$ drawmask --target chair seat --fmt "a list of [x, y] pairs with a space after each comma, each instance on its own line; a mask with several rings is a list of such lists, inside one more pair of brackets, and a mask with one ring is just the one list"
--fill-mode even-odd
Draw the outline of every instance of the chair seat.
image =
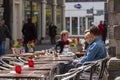
[[[57, 77], [63, 77], [59, 80], [68, 80], [72, 78], [74, 79], [72, 80], [102, 80], [106, 69], [106, 64], [108, 60], [108, 58], [102, 58], [104, 59], [100, 59], [95, 61], [89, 61], [85, 63], [81, 66], [77, 66], [76, 68], [70, 70], [70, 72], [60, 75], [56, 76]], [[84, 69], [83, 67], [84, 65]]]
[[[89, 72], [85, 72], [80, 75], [80, 80], [89, 80], [90, 76], [90, 73]], [[92, 80], [98, 80], [98, 76], [99, 78], [98, 73], [94, 73], [92, 76]]]
[[80, 76], [80, 80], [102, 80], [106, 70], [106, 64], [108, 60], [108, 58], [102, 58], [104, 59], [99, 59], [98, 62], [98, 64], [92, 67], [90, 72], [86, 72], [84, 71]]

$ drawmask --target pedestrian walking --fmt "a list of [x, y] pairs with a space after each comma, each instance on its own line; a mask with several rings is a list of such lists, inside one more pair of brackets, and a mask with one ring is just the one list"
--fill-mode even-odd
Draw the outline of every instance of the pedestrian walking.
[[49, 32], [50, 40], [51, 44], [55, 44], [56, 42], [57, 29], [57, 27], [52, 21], [51, 24], [49, 26]]
[[104, 38], [104, 28], [103, 21], [100, 21], [99, 25], [98, 26], [99, 30], [100, 28], [100, 33], [103, 41], [104, 41], [103, 36]]
[[34, 24], [33, 22], [32, 24], [32, 19], [30, 18], [28, 18], [28, 22], [24, 24], [22, 30], [24, 40], [23, 44], [24, 42], [25, 52], [29, 52], [28, 51], [27, 43], [30, 41], [34, 40], [34, 42], [37, 37], [36, 28]]
[[103, 24], [104, 30], [103, 39], [104, 43], [105, 43], [107, 35], [107, 24], [105, 20]]
[[0, 35], [1, 33], [0, 38], [0, 56], [5, 54], [5, 44], [6, 38], [9, 38], [11, 40], [10, 32], [9, 31], [8, 27], [5, 23], [5, 21], [6, 20], [2, 19], [0, 21]]

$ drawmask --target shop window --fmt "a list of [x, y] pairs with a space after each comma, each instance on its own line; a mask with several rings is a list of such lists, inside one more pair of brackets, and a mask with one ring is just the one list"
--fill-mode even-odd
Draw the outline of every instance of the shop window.
[[93, 13], [93, 8], [89, 9], [87, 9], [87, 14], [89, 14]]
[[49, 35], [48, 31], [49, 33], [49, 29], [48, 29], [51, 22], [53, 22], [52, 19], [52, 10], [51, 5], [46, 5], [46, 34]]
[[68, 16], [66, 19], [66, 27], [67, 31], [71, 32], [70, 31], [70, 18]]
[[103, 15], [104, 13], [104, 11], [102, 10], [97, 10], [97, 15]]
[[78, 18], [76, 17], [72, 17], [72, 35], [77, 35], [78, 33]]
[[57, 15], [56, 13], [57, 21], [56, 20], [57, 29], [57, 34], [59, 34], [63, 28], [61, 21], [62, 23], [61, 19], [62, 21], [61, 9], [61, 7], [57, 6], [57, 13], [56, 11]]
[[83, 34], [86, 28], [86, 21], [85, 17], [80, 17], [80, 18], [79, 22], [80, 20], [79, 24], [80, 23], [79, 27], [80, 31], [80, 35], [84, 35]]

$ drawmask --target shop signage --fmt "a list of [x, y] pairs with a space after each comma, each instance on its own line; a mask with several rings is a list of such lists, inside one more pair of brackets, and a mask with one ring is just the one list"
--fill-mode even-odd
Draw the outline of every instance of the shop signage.
[[82, 8], [81, 7], [81, 4], [75, 4], [74, 7], [78, 9]]

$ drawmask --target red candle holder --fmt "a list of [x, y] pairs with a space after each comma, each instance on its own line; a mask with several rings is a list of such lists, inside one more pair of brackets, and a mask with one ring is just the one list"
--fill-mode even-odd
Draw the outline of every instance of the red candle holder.
[[15, 68], [16, 73], [21, 73], [22, 69], [20, 65], [16, 65]]
[[28, 59], [28, 63], [29, 67], [34, 67], [34, 61], [30, 59], [29, 61]]

